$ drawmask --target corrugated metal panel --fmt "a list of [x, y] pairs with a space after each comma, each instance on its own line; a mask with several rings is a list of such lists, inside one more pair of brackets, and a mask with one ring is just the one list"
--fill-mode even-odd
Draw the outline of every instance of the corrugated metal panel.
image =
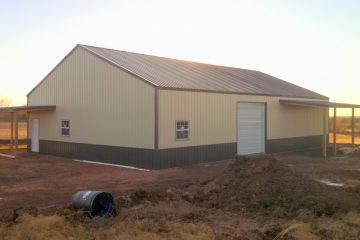
[[197, 90], [219, 92], [224, 92], [261, 95], [280, 96], [305, 98], [328, 99], [324, 96], [319, 94], [266, 74], [258, 71], [235, 68], [206, 64], [192, 62], [166, 58], [128, 52], [82, 45], [79, 46], [108, 61], [119, 67], [128, 71], [141, 78], [151, 84], [160, 88], [177, 89]]

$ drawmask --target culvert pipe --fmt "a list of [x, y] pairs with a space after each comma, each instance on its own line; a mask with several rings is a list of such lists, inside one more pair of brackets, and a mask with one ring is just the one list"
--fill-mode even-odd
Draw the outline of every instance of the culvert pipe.
[[99, 191], [94, 191], [88, 190], [86, 191], [80, 191], [75, 194], [72, 201], [72, 206], [74, 209], [86, 212], [91, 218], [99, 217], [102, 218], [112, 216], [115, 212], [115, 208], [114, 199], [111, 193]]

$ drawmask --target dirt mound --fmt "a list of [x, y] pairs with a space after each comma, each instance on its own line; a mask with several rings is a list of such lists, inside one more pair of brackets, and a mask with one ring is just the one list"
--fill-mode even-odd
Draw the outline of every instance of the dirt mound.
[[283, 164], [271, 156], [240, 156], [230, 163], [224, 173], [220, 176], [209, 182], [203, 185], [203, 189], [194, 196], [194, 200], [208, 205], [211, 207], [227, 209], [233, 211], [262, 211], [269, 214], [274, 214], [281, 217], [298, 215], [300, 210], [305, 210], [312, 214], [317, 216], [326, 215], [333, 215], [334, 213], [347, 208], [347, 203], [339, 200], [334, 190], [293, 171]]

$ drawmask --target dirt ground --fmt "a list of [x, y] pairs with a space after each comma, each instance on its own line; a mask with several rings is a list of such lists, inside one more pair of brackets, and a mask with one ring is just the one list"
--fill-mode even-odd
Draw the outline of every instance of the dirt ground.
[[275, 155], [278, 160], [285, 164], [292, 169], [305, 175], [312, 179], [317, 180], [328, 180], [332, 182], [339, 183], [343, 183], [345, 188], [356, 187], [360, 187], [360, 154], [346, 155], [332, 156], [330, 152], [329, 156], [326, 159], [322, 157], [320, 151], [311, 151], [298, 154], [279, 154]]
[[73, 196], [77, 191], [84, 190], [96, 190], [109, 191], [113, 193], [117, 196], [123, 192], [131, 189], [142, 188], [155, 188], [179, 183], [194, 182], [213, 177], [222, 172], [225, 167], [225, 163], [221, 162], [154, 171], [144, 171], [108, 166], [78, 162], [64, 158], [38, 154], [25, 154], [17, 159], [0, 157], [0, 214], [12, 209], [25, 206], [47, 207], [49, 206], [69, 204]]
[[[116, 195], [122, 192], [140, 187], [147, 188], [168, 187], [175, 184], [190, 182], [197, 182], [216, 177], [224, 171], [228, 160], [212, 163], [161, 170], [142, 171], [110, 166], [76, 162], [71, 159], [38, 154], [24, 154], [19, 159], [11, 159], [0, 156], [0, 212], [21, 206], [31, 206], [44, 207], [69, 203], [73, 194], [78, 191], [86, 189], [110, 191]], [[360, 186], [360, 156], [356, 155], [322, 158], [319, 151], [305, 152], [273, 155], [279, 160], [295, 171], [300, 172], [315, 180], [328, 180], [345, 184], [345, 186]]]
[[[4, 219], [0, 223], [0, 237], [7, 240], [30, 239], [195, 239], [230, 239], [292, 239], [357, 239], [360, 234], [360, 153], [323, 159], [319, 150], [309, 152], [243, 157], [213, 163], [153, 171], [143, 171], [77, 162], [67, 159], [37, 154], [24, 156], [16, 160], [12, 159], [0, 158], [0, 216]], [[118, 215], [107, 220], [92, 220], [71, 209], [70, 204], [73, 193], [87, 189], [110, 191], [115, 195]], [[320, 182], [320, 179], [343, 185], [342, 187], [332, 187]]]

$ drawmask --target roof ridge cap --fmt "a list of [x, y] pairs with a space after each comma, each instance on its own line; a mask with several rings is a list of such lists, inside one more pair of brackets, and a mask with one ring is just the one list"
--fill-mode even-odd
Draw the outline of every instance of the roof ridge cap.
[[78, 46], [87, 48], [87, 47], [91, 48], [95, 48], [113, 51], [125, 53], [140, 55], [151, 57], [158, 58], [166, 59], [174, 61], [179, 61], [183, 62], [199, 64], [204, 65], [215, 67], [225, 68], [229, 68], [233, 69], [249, 71], [260, 72], [259, 70], [249, 69], [231, 66], [222, 65], [203, 62], [199, 62], [191, 60], [177, 59], [178, 58], [167, 57], [155, 55], [147, 54], [143, 53], [135, 52], [120, 50], [112, 48], [101, 47], [89, 45], [81, 44], [77, 44]]

